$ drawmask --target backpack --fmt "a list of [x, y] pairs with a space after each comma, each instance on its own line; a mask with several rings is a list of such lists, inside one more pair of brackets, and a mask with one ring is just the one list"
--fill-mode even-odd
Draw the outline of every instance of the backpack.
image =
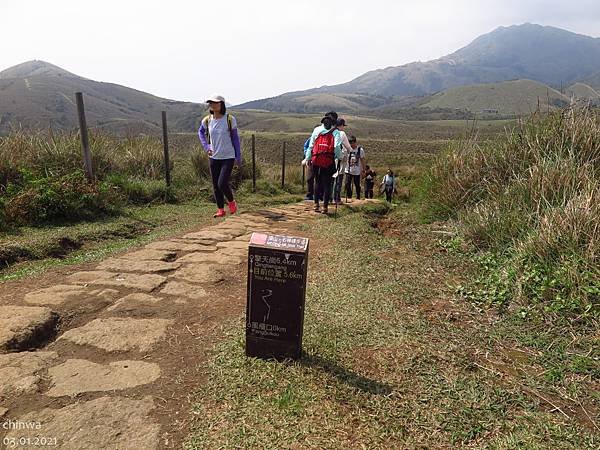
[[348, 157], [348, 170], [351, 168], [359, 165], [360, 157], [362, 151], [362, 147], [357, 147], [357, 149], [351, 152], [349, 152]]
[[[203, 118], [202, 123], [205, 124], [206, 133], [207, 139], [208, 144], [211, 144], [210, 133], [209, 128], [209, 124], [212, 119], [212, 115], [210, 114]], [[231, 137], [232, 135], [232, 117], [228, 112], [226, 116], [227, 118], [227, 122], [230, 135]], [[232, 136], [232, 140], [233, 142], [233, 138]]]
[[335, 142], [333, 134], [334, 129], [333, 128], [324, 134], [319, 134], [315, 140], [312, 151], [312, 165], [316, 167], [327, 168], [334, 164], [335, 156]]

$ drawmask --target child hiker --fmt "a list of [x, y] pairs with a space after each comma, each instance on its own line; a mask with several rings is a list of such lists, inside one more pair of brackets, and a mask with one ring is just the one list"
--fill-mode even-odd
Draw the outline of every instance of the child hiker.
[[235, 215], [237, 207], [230, 184], [231, 175], [234, 163], [241, 166], [241, 158], [240, 141], [235, 117], [226, 113], [225, 100], [223, 96], [215, 94], [206, 101], [209, 106], [209, 114], [202, 121], [198, 132], [201, 143], [209, 158], [214, 194], [218, 209], [214, 217], [225, 217], [224, 203], [227, 199], [229, 212]]
[[373, 197], [374, 188], [376, 175], [375, 171], [371, 170], [370, 166], [366, 164], [365, 179], [365, 198], [370, 199], [374, 198]]

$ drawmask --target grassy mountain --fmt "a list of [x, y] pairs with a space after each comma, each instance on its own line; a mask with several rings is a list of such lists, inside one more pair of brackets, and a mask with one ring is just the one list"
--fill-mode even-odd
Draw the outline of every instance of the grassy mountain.
[[575, 99], [587, 101], [588, 100], [595, 104], [600, 103], [600, 92], [587, 84], [578, 82], [567, 88], [566, 93], [569, 97], [574, 97]]
[[530, 80], [517, 80], [498, 83], [456, 87], [434, 95], [430, 97], [428, 102], [421, 106], [432, 108], [448, 108], [466, 110], [473, 112], [496, 112], [500, 114], [528, 114], [534, 111], [539, 107], [544, 111], [548, 108], [563, 107], [569, 105], [569, 97], [543, 84]]
[[600, 39], [581, 35], [557, 28], [530, 24], [509, 27], [501, 27], [488, 34], [479, 37], [466, 47], [439, 59], [427, 62], [416, 62], [401, 66], [385, 68], [368, 72], [347, 83], [287, 94], [274, 98], [251, 102], [240, 106], [276, 110], [312, 111], [311, 103], [305, 101], [309, 96], [313, 102], [316, 94], [339, 95], [368, 93], [377, 96], [387, 97], [390, 104], [396, 97], [429, 95], [456, 86], [491, 83], [517, 79], [529, 79], [554, 86], [567, 85], [600, 73]]
[[598, 72], [590, 77], [583, 80], [583, 83], [593, 88], [598, 91], [600, 91], [600, 72]]
[[115, 84], [94, 81], [76, 75], [43, 61], [30, 61], [0, 72], [0, 132], [5, 131], [10, 127], [21, 124], [27, 127], [69, 129], [77, 126], [77, 119], [74, 93], [80, 91], [84, 93], [87, 123], [91, 126], [109, 129], [115, 131], [141, 132], [158, 130], [160, 126], [160, 111], [165, 110], [169, 113], [169, 124], [175, 129], [192, 129], [205, 109], [204, 105], [174, 101], [157, 97], [147, 93]]

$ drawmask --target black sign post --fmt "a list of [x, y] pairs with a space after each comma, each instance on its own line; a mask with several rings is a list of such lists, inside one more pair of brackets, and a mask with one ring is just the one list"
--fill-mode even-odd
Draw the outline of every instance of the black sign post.
[[246, 326], [246, 356], [280, 360], [287, 358], [297, 359], [301, 357], [308, 256], [308, 248], [309, 240], [305, 238], [254, 233], [251, 238], [249, 247], [248, 268]]

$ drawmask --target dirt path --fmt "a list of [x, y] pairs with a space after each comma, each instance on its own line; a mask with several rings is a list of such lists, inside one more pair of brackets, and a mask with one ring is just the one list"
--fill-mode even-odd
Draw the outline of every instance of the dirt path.
[[0, 447], [37, 448], [41, 446], [75, 449], [92, 448], [146, 449], [180, 448], [189, 431], [191, 403], [190, 396], [204, 383], [199, 372], [226, 319], [241, 315], [245, 306], [245, 259], [250, 232], [257, 231], [288, 233], [314, 216], [309, 205], [300, 204], [229, 217], [225, 221], [182, 236], [170, 238], [94, 264], [57, 270], [38, 278], [0, 284], [0, 425]]

